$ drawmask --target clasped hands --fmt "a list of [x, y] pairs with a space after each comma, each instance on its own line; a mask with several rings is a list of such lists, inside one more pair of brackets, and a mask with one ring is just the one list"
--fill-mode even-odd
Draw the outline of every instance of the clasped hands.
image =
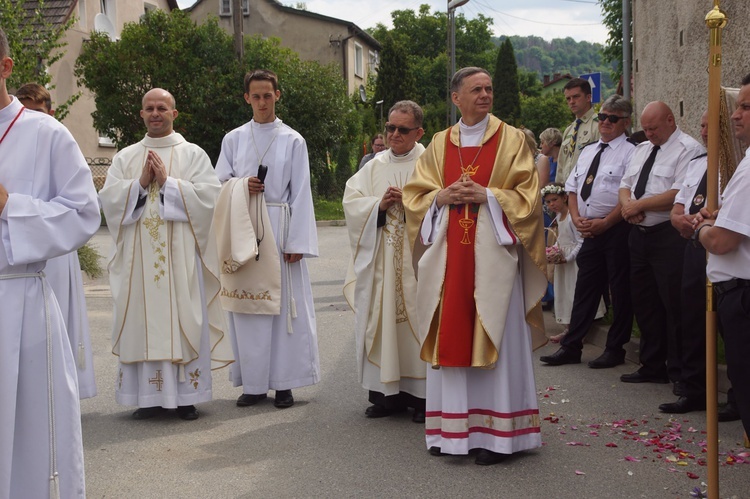
[[167, 178], [167, 172], [164, 164], [158, 154], [151, 150], [149, 150], [142, 171], [140, 179], [140, 184], [143, 189], [146, 189], [155, 179], [161, 189], [163, 186]]
[[583, 217], [579, 217], [577, 218], [572, 218], [573, 223], [583, 238], [591, 238], [600, 235], [610, 228], [606, 219], [597, 218], [591, 219]]
[[468, 174], [463, 174], [457, 181], [445, 188], [439, 191], [437, 195], [437, 206], [441, 207], [447, 204], [458, 205], [473, 203], [476, 204], [482, 204], [487, 202], [487, 192], [485, 187], [479, 184], [474, 182]]
[[645, 219], [645, 215], [644, 211], [641, 206], [640, 201], [635, 199], [629, 198], [624, 203], [621, 208], [621, 215], [628, 223], [633, 224], [637, 224], [641, 222]]
[[379, 211], [386, 211], [393, 205], [398, 203], [402, 203], [402, 192], [401, 188], [394, 186], [389, 186], [383, 196], [380, 202], [379, 207]]

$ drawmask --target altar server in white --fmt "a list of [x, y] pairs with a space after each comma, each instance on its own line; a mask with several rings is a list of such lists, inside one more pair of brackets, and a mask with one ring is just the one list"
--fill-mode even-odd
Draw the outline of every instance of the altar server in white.
[[[317, 236], [310, 185], [310, 171], [306, 144], [302, 136], [275, 116], [275, 105], [280, 96], [277, 76], [269, 70], [255, 70], [246, 75], [244, 81], [245, 99], [253, 108], [253, 120], [226, 134], [215, 171], [227, 189], [234, 189], [237, 182], [226, 182], [233, 178], [242, 179], [242, 185], [247, 185], [248, 201], [256, 215], [251, 217], [252, 228], [246, 228], [242, 231], [252, 230], [256, 237], [245, 241], [258, 252], [244, 267], [256, 268], [245, 272], [260, 273], [263, 277], [238, 280], [225, 270], [235, 271], [237, 262], [224, 262], [226, 255], [220, 255], [222, 262], [222, 305], [228, 313], [228, 325], [237, 362], [229, 373], [234, 386], [242, 386], [243, 392], [237, 401], [237, 406], [252, 406], [265, 399], [269, 390], [275, 390], [274, 405], [278, 408], [291, 407], [294, 403], [292, 389], [318, 383], [320, 372], [314, 306], [305, 257], [316, 257], [318, 253]], [[243, 218], [237, 213], [231, 213], [236, 218]]]
[[[46, 277], [54, 292], [64, 318], [69, 339], [75, 360], [78, 380], [79, 396], [82, 399], [94, 397], [97, 393], [93, 364], [93, 357], [80, 262], [77, 250], [48, 260], [45, 269]], [[41, 85], [34, 82], [20, 86], [15, 94], [16, 98], [28, 109], [54, 116], [50, 93]]]
[[5, 33], [0, 31], [0, 380], [0, 497], [52, 497], [85, 498], [82, 436], [75, 364], [60, 308], [44, 276], [45, 260], [68, 253], [84, 244], [96, 231], [100, 222], [98, 208], [90, 171], [76, 143], [65, 127], [47, 115], [26, 110], [20, 102], [8, 94], [6, 83], [12, 72], [13, 65]]
[[424, 148], [418, 141], [424, 134], [422, 109], [413, 101], [399, 101], [390, 108], [386, 128], [389, 149], [369, 161], [347, 182], [343, 202], [352, 255], [344, 290], [345, 297], [355, 313], [356, 354], [360, 384], [369, 391], [370, 406], [365, 411], [366, 416], [372, 418], [384, 417], [413, 407], [413, 422], [425, 423], [425, 383], [427, 363], [420, 359], [420, 344], [417, 334], [416, 292], [417, 284], [412, 263], [412, 255], [406, 232], [404, 208], [401, 201], [402, 189], [412, 174], [416, 163]]
[[181, 419], [192, 420], [199, 418], [194, 404], [212, 400], [211, 371], [231, 363], [232, 357], [219, 300], [218, 262], [211, 220], [220, 185], [207, 154], [173, 130], [173, 122], [178, 114], [173, 96], [165, 90], [156, 88], [144, 94], [140, 114], [148, 130], [143, 140], [120, 151], [115, 157], [100, 195], [102, 206], [114, 244], [113, 253], [108, 266], [114, 306], [113, 353], [120, 358], [115, 393], [118, 404], [139, 406], [133, 414], [134, 419], [148, 418], [174, 408]]

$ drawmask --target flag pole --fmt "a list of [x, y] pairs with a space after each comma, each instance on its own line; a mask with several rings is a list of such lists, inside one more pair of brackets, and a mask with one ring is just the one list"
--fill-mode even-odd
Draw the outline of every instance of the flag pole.
[[[727, 23], [727, 17], [719, 7], [719, 0], [714, 0], [714, 6], [704, 18], [710, 33], [709, 42], [709, 58], [708, 71], [709, 75], [708, 94], [708, 147], [707, 194], [706, 207], [712, 213], [718, 209], [718, 178], [720, 135], [719, 123], [720, 113], [721, 75], [722, 50], [721, 31]], [[708, 498], [719, 499], [718, 432], [717, 340], [717, 321], [712, 284], [707, 278], [706, 283], [706, 390], [707, 436]]]

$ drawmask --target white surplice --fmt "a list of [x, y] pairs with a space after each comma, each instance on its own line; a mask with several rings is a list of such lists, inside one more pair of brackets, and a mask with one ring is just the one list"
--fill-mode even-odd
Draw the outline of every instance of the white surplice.
[[424, 146], [417, 144], [410, 152], [402, 156], [396, 156], [390, 149], [372, 159], [347, 182], [343, 200], [352, 255], [343, 293], [355, 314], [356, 352], [359, 380], [365, 389], [378, 392], [388, 396], [404, 392], [424, 400], [426, 393], [425, 383], [427, 364], [420, 357], [421, 346], [416, 331], [416, 280], [412, 263], [412, 255], [406, 233], [403, 206], [399, 203], [390, 207], [385, 213], [385, 225], [378, 227], [379, 204], [389, 185], [402, 188], [411, 175], [419, 155], [424, 151]]
[[76, 364], [80, 400], [96, 396], [97, 392], [94, 373], [93, 356], [80, 263], [77, 252], [76, 251], [48, 260], [44, 271], [55, 294], [65, 321], [68, 336]]
[[[114, 303], [113, 352], [120, 360], [114, 393], [119, 404], [171, 408], [209, 401], [212, 395], [211, 369], [222, 367], [233, 361], [219, 303], [218, 264], [211, 220], [220, 185], [205, 152], [176, 133], [162, 138], [145, 137], [142, 141], [124, 149], [115, 156], [99, 198], [115, 243], [108, 268]], [[167, 169], [168, 177], [161, 190], [154, 181], [144, 193], [139, 178], [149, 150], [158, 154]], [[138, 207], [138, 200], [145, 195], [145, 202]]]
[[[315, 384], [320, 380], [320, 371], [314, 306], [306, 259], [318, 255], [317, 235], [310, 184], [310, 171], [306, 143], [300, 134], [284, 124], [277, 118], [273, 123], [261, 124], [252, 121], [228, 133], [223, 140], [221, 152], [215, 171], [222, 182], [232, 178], [256, 176], [261, 163], [268, 167], [264, 193], [270, 220], [261, 221], [257, 237], [262, 238], [262, 230], [272, 230], [276, 241], [281, 262], [281, 315], [263, 315], [228, 312], [228, 325], [237, 362], [230, 368], [230, 379], [235, 386], [242, 386], [245, 394], [262, 394], [270, 390], [284, 390]], [[298, 263], [287, 264], [283, 259], [283, 253], [304, 255]]]
[[[0, 497], [49, 498], [51, 488], [66, 498], [85, 497], [82, 438], [75, 363], [60, 309], [48, 283], [39, 276], [29, 276], [44, 270], [46, 260], [71, 252], [87, 242], [99, 227], [100, 217], [90, 170], [76, 143], [65, 127], [48, 115], [27, 111], [22, 113], [0, 146], [0, 182], [10, 193], [0, 218], [0, 395]], [[24, 107], [14, 97], [9, 105], [0, 110], [0, 137]], [[58, 484], [51, 486], [51, 475], [56, 475]]]

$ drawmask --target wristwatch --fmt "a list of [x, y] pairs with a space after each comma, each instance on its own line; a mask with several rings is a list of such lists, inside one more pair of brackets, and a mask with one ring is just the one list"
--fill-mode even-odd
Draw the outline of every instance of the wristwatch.
[[711, 227], [712, 225], [713, 224], [704, 223], [699, 226], [694, 232], [691, 238], [692, 242], [695, 247], [699, 247], [702, 246], [699, 239], [699, 235], [701, 230], [706, 227]]

